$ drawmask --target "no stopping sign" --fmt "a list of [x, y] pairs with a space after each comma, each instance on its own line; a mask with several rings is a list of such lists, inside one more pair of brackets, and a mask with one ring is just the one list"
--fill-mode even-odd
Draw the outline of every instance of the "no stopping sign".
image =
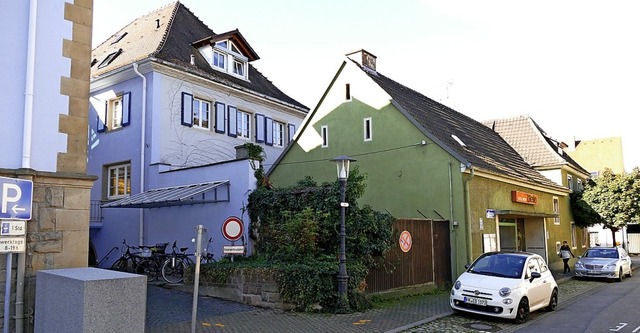
[[244, 229], [242, 220], [235, 216], [231, 216], [224, 221], [222, 225], [222, 233], [225, 239], [233, 242], [241, 238]]

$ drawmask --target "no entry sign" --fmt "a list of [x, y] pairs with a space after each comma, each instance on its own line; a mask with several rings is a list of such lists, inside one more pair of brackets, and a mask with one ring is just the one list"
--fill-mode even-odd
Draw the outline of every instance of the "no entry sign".
[[230, 241], [235, 241], [241, 238], [244, 229], [242, 220], [235, 216], [231, 216], [224, 221], [222, 225], [222, 233], [225, 238]]

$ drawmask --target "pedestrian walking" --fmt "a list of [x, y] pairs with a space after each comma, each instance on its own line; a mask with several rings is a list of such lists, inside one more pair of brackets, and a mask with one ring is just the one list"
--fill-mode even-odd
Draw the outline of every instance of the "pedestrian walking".
[[570, 268], [568, 263], [571, 257], [575, 258], [574, 254], [572, 253], [571, 249], [568, 245], [567, 241], [563, 241], [563, 245], [560, 248], [559, 256], [562, 258], [564, 264], [564, 268], [563, 273], [565, 274], [570, 273]]

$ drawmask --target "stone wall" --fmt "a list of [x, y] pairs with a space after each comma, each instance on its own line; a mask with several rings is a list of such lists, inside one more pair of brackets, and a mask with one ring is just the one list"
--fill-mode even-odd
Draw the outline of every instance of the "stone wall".
[[[293, 309], [293, 305], [283, 302], [280, 293], [278, 284], [275, 280], [274, 273], [268, 270], [242, 269], [239, 273], [228, 277], [226, 283], [211, 283], [201, 278], [199, 290], [200, 294], [233, 301], [249, 305], [268, 308], [289, 309]], [[186, 276], [184, 288], [189, 290], [193, 290], [193, 276]]]
[[[30, 169], [22, 169], [14, 170], [0, 169], [0, 177], [25, 179], [33, 181], [33, 188], [32, 219], [26, 222], [27, 229], [26, 238], [26, 253], [19, 255], [25, 257], [24, 304], [24, 327], [26, 332], [32, 332], [32, 318], [35, 307], [35, 275], [38, 270], [66, 268], [87, 267], [89, 237], [90, 191], [96, 177], [87, 175], [37, 172]], [[13, 305], [15, 301], [16, 286], [16, 275], [19, 262], [18, 255], [13, 254], [12, 277], [11, 317], [15, 316]], [[6, 278], [6, 260], [0, 260], [0, 283], [5, 284]], [[0, 293], [0, 302], [4, 303], [4, 287]]]

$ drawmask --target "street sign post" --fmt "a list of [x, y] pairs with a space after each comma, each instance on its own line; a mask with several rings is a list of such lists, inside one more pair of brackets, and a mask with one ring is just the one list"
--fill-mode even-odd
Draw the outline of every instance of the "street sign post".
[[33, 194], [33, 182], [29, 180], [18, 179], [12, 178], [0, 177], [0, 219], [31, 220]]

